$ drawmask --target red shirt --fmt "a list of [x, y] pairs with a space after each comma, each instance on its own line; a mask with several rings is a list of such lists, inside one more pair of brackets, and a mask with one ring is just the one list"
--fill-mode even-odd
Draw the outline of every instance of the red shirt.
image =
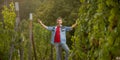
[[54, 40], [55, 43], [59, 43], [60, 41], [60, 26], [57, 26], [55, 35]]

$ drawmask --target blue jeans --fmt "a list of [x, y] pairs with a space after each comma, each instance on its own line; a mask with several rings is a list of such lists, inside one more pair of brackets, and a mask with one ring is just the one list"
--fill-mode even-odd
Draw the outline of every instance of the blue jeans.
[[65, 56], [65, 60], [68, 60], [69, 54], [69, 49], [67, 45], [68, 44], [57, 43], [53, 44], [55, 45], [56, 51], [56, 60], [61, 60], [60, 53], [59, 49], [60, 51], [59, 47], [62, 47], [65, 51], [66, 52]]

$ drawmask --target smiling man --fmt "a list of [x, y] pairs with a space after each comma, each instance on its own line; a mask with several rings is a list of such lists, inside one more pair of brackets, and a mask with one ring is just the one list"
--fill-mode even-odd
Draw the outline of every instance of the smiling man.
[[69, 52], [70, 51], [69, 48], [66, 43], [66, 31], [69, 31], [73, 29], [77, 24], [78, 23], [76, 23], [69, 27], [65, 26], [62, 25], [62, 18], [60, 17], [58, 18], [57, 19], [57, 25], [55, 26], [47, 26], [44, 24], [42, 22], [39, 18], [38, 21], [42, 26], [48, 30], [50, 30], [52, 32], [51, 43], [55, 46], [56, 50], [56, 60], [61, 60], [60, 55], [59, 47], [61, 46], [65, 51], [66, 53], [65, 60], [68, 60]]

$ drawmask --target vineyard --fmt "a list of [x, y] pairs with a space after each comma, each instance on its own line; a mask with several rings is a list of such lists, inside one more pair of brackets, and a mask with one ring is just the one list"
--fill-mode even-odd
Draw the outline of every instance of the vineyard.
[[[56, 24], [56, 20], [59, 16], [63, 18], [63, 25], [66, 26], [70, 26], [76, 22], [77, 20], [77, 25], [72, 31], [68, 32], [67, 33], [67, 45], [69, 46], [70, 50], [70, 55], [69, 60], [120, 60], [120, 1], [118, 0], [68, 0], [34, 0], [15, 0], [17, 1], [11, 0], [1, 0], [0, 5], [0, 60], [56, 60], [56, 51], [54, 46], [50, 43], [51, 37], [51, 32], [42, 27], [38, 22], [37, 19], [41, 19], [45, 25], [50, 26], [55, 26]], [[62, 60], [64, 60], [65, 56], [64, 58], [65, 53], [63, 49], [61, 49], [61, 56]], [[14, 2], [19, 2], [19, 8], [16, 9], [16, 3]], [[32, 18], [31, 16], [29, 17], [30, 12], [31, 14], [32, 12]]]

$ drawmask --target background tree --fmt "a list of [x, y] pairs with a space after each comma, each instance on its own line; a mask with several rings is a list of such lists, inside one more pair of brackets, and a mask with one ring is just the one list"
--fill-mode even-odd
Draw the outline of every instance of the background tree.
[[[83, 0], [81, 0], [79, 1], [83, 4], [81, 4], [79, 12], [79, 16], [78, 21], [79, 19], [79, 24], [75, 31], [75, 34], [72, 38], [73, 43], [74, 41], [72, 48], [73, 46], [73, 51], [76, 52], [72, 55], [74, 56], [73, 59], [79, 59], [84, 60], [82, 59], [89, 60], [111, 60], [116, 59], [116, 57], [120, 56], [120, 51], [119, 53], [120, 48], [116, 46], [119, 46], [120, 42], [118, 35], [119, 36], [119, 26], [120, 22], [119, 24], [120, 19], [119, 21], [120, 16], [119, 13], [120, 15], [119, 9], [120, 11], [120, 7], [116, 7], [118, 6], [120, 2], [117, 0], [116, 1], [110, 0], [90, 0], [92, 1], [86, 0], [87, 1]], [[116, 52], [118, 53], [115, 53]]]
[[[4, 25], [5, 28], [2, 28], [1, 26], [0, 31], [0, 37], [1, 45], [0, 43], [1, 49], [0, 48], [1, 55], [0, 53], [1, 57], [0, 58], [3, 60], [7, 60], [7, 59], [9, 56], [9, 51], [10, 45], [13, 35], [14, 33], [15, 35], [14, 28], [14, 24], [15, 20], [14, 20], [16, 16], [15, 12], [14, 11], [14, 5], [12, 2], [10, 5], [9, 3], [9, 8], [6, 7], [8, 6], [4, 6], [2, 12], [4, 20], [5, 27]], [[2, 24], [1, 23], [1, 25], [2, 25]]]

